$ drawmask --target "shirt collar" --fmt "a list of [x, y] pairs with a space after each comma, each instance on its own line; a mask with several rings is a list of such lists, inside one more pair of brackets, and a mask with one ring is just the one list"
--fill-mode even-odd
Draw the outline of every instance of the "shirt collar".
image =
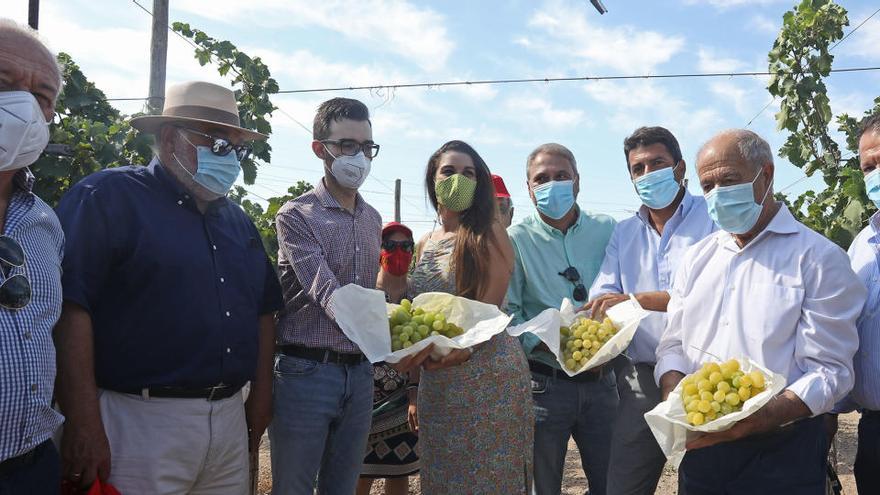
[[[683, 198], [672, 217], [684, 218], [689, 214], [694, 204], [694, 198], [685, 187]], [[648, 207], [643, 204], [636, 212], [636, 216], [649, 228], [653, 229], [650, 223], [650, 215]]]
[[874, 231], [875, 235], [880, 235], [880, 211], [873, 214], [869, 220], [869, 223], [872, 227]]
[[732, 248], [739, 250], [743, 250], [760, 242], [763, 238], [768, 236], [772, 233], [783, 235], [794, 234], [798, 232], [800, 223], [794, 217], [786, 206], [780, 203], [779, 208], [777, 212], [765, 228], [754, 237], [745, 247], [741, 248], [736, 243], [734, 236], [726, 232], [720, 231], [717, 238], [718, 242]]
[[14, 186], [28, 193], [32, 192], [33, 186], [35, 182], [35, 177], [28, 167], [24, 167], [17, 172], [14, 176], [13, 181]]
[[[340, 209], [344, 209], [326, 187], [325, 182], [326, 178], [322, 178], [318, 183], [314, 190], [314, 194], [325, 208]], [[358, 213], [361, 211], [363, 201], [360, 193], [357, 193], [355, 200], [355, 212]]]
[[[536, 210], [533, 214], [533, 221], [537, 224], [546, 232], [553, 236], [565, 237], [563, 236], [567, 235], [560, 230], [547, 224], [541, 217], [539, 213]], [[577, 211], [577, 215], [575, 223], [568, 229], [567, 233], [576, 232], [582, 224], [585, 215], [578, 205], [574, 204]]]

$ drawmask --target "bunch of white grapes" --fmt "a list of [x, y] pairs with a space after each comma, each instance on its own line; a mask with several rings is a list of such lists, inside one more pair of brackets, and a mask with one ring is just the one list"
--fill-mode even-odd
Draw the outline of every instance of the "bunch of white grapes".
[[560, 338], [563, 361], [567, 369], [574, 371], [579, 371], [618, 330], [607, 316], [602, 322], [586, 318], [577, 319], [570, 327], [560, 327]]
[[410, 300], [403, 299], [399, 307], [389, 316], [389, 326], [392, 343], [392, 352], [407, 348], [431, 335], [441, 335], [451, 338], [464, 334], [464, 330], [453, 323], [447, 322], [445, 316], [440, 312], [427, 312], [419, 307], [413, 308]]
[[710, 362], [703, 365], [699, 371], [685, 377], [682, 381], [682, 399], [687, 415], [687, 421], [692, 425], [698, 426], [709, 422], [727, 414], [741, 410], [744, 402], [765, 390], [765, 377], [762, 372], [756, 370], [746, 374], [741, 369], [740, 363], [735, 358], [722, 363]]

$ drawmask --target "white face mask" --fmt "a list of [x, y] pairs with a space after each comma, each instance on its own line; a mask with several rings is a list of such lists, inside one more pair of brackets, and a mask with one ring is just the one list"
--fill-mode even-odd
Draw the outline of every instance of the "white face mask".
[[36, 99], [31, 93], [23, 91], [2, 91], [0, 95], [0, 171], [16, 170], [30, 165], [35, 162], [46, 147], [49, 140], [49, 129], [41, 108]]
[[364, 183], [371, 169], [371, 162], [362, 151], [353, 156], [341, 155], [337, 157], [330, 152], [325, 145], [325, 151], [334, 158], [330, 170], [334, 177], [341, 186], [350, 189], [357, 189]]

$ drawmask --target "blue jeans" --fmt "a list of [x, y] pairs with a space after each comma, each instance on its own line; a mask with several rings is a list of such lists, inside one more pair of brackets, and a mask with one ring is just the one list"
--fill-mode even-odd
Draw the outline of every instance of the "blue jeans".
[[47, 440], [35, 448], [32, 458], [26, 464], [8, 472], [0, 474], [0, 495], [57, 495], [60, 489], [61, 479], [61, 470], [59, 454], [51, 440]]
[[272, 495], [311, 495], [316, 485], [319, 494], [333, 495], [354, 493], [363, 462], [372, 415], [373, 377], [371, 364], [365, 361], [356, 365], [327, 364], [279, 354], [275, 363], [273, 419], [269, 429], [273, 483]]
[[781, 430], [766, 434], [749, 437], [687, 452], [679, 468], [679, 477], [687, 495], [709, 495], [716, 494], [739, 495], [775, 495], [786, 494], [809, 495], [824, 495], [826, 486], [826, 463], [828, 448], [823, 415], [802, 420]]
[[580, 452], [582, 466], [589, 483], [590, 495], [605, 495], [613, 419], [618, 403], [618, 395], [615, 375], [607, 366], [605, 374], [595, 382], [574, 382], [532, 372], [533, 395], [536, 409], [536, 419], [534, 457], [534, 471], [535, 493], [539, 495], [556, 495], [560, 493], [566, 454], [569, 439], [573, 437]]

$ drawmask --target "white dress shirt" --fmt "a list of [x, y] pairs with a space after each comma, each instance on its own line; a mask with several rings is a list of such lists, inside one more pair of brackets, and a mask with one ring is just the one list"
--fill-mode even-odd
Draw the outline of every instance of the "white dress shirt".
[[658, 347], [655, 374], [657, 380], [670, 369], [690, 374], [706, 361], [744, 356], [787, 378], [787, 388], [804, 401], [814, 415], [828, 412], [853, 386], [853, 357], [858, 347], [856, 321], [866, 300], [866, 291], [852, 270], [845, 252], [825, 238], [797, 222], [786, 207], [782, 206], [769, 225], [742, 249], [728, 232], [719, 231], [692, 247], [674, 278], [668, 310], [668, 324]]
[[[705, 200], [700, 196], [694, 197], [686, 190], [681, 202], [673, 215], [665, 224], [662, 235], [650, 224], [648, 207], [642, 206], [634, 216], [617, 224], [606, 249], [604, 260], [590, 291], [590, 300], [604, 293], [634, 293], [658, 291], [668, 291], [675, 273], [687, 250], [696, 243], [718, 229], [709, 216]], [[642, 320], [636, 333], [627, 350], [627, 354], [634, 363], [654, 364], [658, 342], [666, 324], [666, 312], [652, 312]]]

